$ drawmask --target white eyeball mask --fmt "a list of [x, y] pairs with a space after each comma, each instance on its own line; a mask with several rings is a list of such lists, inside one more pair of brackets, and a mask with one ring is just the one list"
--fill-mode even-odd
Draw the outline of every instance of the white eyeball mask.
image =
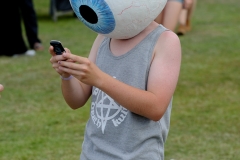
[[74, 12], [81, 21], [88, 27], [94, 31], [107, 37], [118, 39], [128, 39], [137, 35], [149, 25], [160, 13], [166, 4], [167, 0], [69, 0]]

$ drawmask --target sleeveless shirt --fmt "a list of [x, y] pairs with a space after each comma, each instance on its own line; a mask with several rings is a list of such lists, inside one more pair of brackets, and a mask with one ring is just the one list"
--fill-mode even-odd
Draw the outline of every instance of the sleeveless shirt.
[[[172, 99], [163, 117], [157, 122], [131, 112], [119, 104], [113, 99], [102, 91], [97, 88], [93, 87], [92, 90], [90, 117], [86, 125], [84, 138], [80, 160], [164, 160], [164, 146], [168, 133], [170, 125], [170, 118], [172, 103]], [[104, 72], [116, 79], [134, 87], [144, 90], [147, 90], [148, 75], [151, 63], [153, 51], [157, 41], [162, 32], [167, 31], [161, 24], [157, 28], [147, 35], [144, 39], [128, 52], [120, 56], [114, 56], [110, 50], [110, 43], [111, 39], [106, 37], [101, 44], [98, 51], [96, 61], [97, 66]]]

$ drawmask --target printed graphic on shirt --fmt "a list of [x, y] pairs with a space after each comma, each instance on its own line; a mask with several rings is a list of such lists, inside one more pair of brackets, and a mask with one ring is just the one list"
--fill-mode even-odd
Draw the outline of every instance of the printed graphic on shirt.
[[126, 117], [128, 113], [128, 110], [123, 107], [116, 102], [109, 96], [98, 88], [95, 88], [92, 95], [94, 100], [92, 101], [91, 108], [91, 117], [94, 124], [99, 128], [101, 127], [101, 128], [103, 135], [106, 127], [106, 125], [112, 125], [112, 127], [116, 127], [120, 125], [124, 120]]

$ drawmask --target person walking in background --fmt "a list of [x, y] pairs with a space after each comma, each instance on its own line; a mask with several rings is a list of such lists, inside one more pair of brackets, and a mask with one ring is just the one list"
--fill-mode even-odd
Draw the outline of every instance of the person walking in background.
[[[37, 32], [38, 28], [37, 29], [36, 15], [34, 9], [30, 7], [32, 6], [33, 8], [32, 1], [30, 0], [14, 0], [10, 1], [2, 1], [2, 6], [9, 7], [11, 11], [10, 12], [6, 14], [4, 10], [1, 10], [0, 13], [2, 22], [5, 24], [1, 26], [3, 31], [2, 37], [1, 37], [3, 40], [0, 44], [1, 49], [0, 56], [3, 56], [16, 57], [20, 55], [34, 56], [35, 54], [35, 50], [38, 51], [43, 49], [41, 42], [37, 36]], [[21, 23], [21, 17], [24, 21], [24, 23], [26, 27], [27, 38], [31, 49], [28, 49], [23, 37]], [[10, 21], [11, 23], [8, 22]]]
[[155, 20], [157, 23], [161, 24], [165, 27], [174, 32], [175, 32], [176, 27], [178, 24], [180, 14], [183, 7], [185, 8], [189, 8], [191, 6], [192, 0], [168, 0], [166, 5], [164, 9]]
[[19, 0], [19, 6], [22, 17], [24, 24], [25, 29], [27, 38], [29, 45], [30, 48], [35, 50], [36, 51], [41, 51], [44, 49], [41, 43], [41, 41], [38, 36], [38, 27], [37, 16], [35, 10], [34, 5], [32, 0]]
[[168, 0], [164, 9], [163, 10], [155, 20], [157, 23], [162, 24], [162, 25], [170, 30], [174, 31], [178, 22], [179, 16], [183, 5], [183, 1], [185, 0]]
[[186, 7], [183, 8], [180, 14], [179, 20], [179, 24], [177, 32], [178, 35], [182, 35], [187, 34], [185, 33], [191, 30], [191, 19], [194, 11], [196, 7], [197, 0], [192, 0], [192, 2], [188, 8]]
[[[2, 40], [3, 40], [0, 44], [1, 50], [0, 55], [3, 56], [10, 56], [8, 57], [19, 55], [26, 55], [33, 56], [35, 55], [35, 51], [33, 50], [28, 50], [28, 49], [24, 41], [24, 39], [22, 35], [21, 21], [21, 17], [18, 4], [18, 0], [15, 0], [11, 1], [3, 1], [1, 2], [2, 6], [9, 7], [11, 11], [6, 14], [6, 12], [2, 9], [1, 11], [0, 9], [1, 21], [5, 24], [1, 26], [3, 32], [1, 36]], [[11, 23], [8, 22], [10, 21]]]

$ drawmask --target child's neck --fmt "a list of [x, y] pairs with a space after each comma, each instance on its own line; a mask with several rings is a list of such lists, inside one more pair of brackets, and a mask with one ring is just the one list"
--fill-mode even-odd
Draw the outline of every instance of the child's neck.
[[159, 24], [155, 22], [153, 22], [141, 32], [137, 35], [129, 39], [111, 39], [110, 45], [110, 49], [113, 55], [118, 56], [122, 55], [128, 52], [132, 49], [138, 44], [149, 34], [155, 29], [159, 26]]

